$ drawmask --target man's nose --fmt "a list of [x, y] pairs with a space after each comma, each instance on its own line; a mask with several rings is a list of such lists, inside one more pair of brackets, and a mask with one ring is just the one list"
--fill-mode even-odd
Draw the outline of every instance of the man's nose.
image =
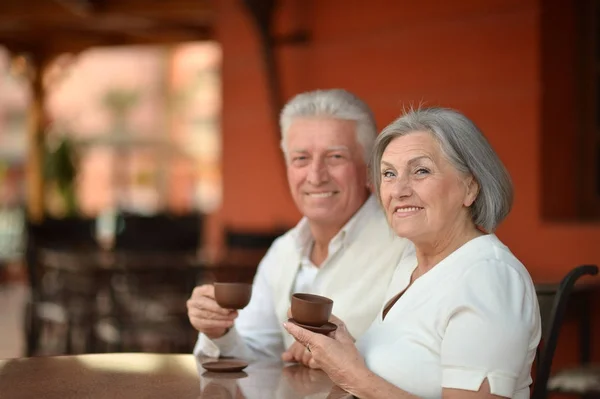
[[323, 162], [319, 160], [314, 160], [309, 167], [309, 171], [307, 179], [310, 184], [317, 185], [321, 184], [328, 181], [329, 174], [328, 172], [327, 165]]

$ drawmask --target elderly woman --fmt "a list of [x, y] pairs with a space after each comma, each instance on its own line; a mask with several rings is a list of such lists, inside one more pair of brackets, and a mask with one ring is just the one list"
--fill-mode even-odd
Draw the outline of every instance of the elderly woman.
[[372, 162], [372, 177], [380, 202], [395, 233], [412, 241], [414, 248], [399, 264], [388, 289], [387, 302], [369, 329], [356, 344], [340, 320], [334, 319], [339, 328], [329, 336], [315, 334], [287, 322], [284, 327], [313, 354], [312, 366], [322, 368], [336, 384], [359, 398], [486, 398], [497, 397], [528, 398], [531, 367], [541, 333], [539, 310], [534, 286], [525, 267], [493, 233], [510, 211], [513, 195], [512, 185], [507, 171], [478, 128], [465, 116], [453, 110], [440, 108], [411, 110], [385, 128], [376, 141]]

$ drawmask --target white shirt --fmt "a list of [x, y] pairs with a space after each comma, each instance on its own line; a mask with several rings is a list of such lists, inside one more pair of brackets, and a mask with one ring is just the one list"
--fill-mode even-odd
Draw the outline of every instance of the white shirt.
[[313, 264], [309, 257], [310, 255], [310, 251], [311, 245], [302, 257], [293, 286], [293, 292], [297, 292], [316, 293], [316, 284], [315, 282], [320, 268]]
[[[369, 326], [380, 308], [384, 298], [385, 290], [408, 242], [395, 236], [388, 226], [383, 213], [374, 197], [370, 196], [363, 206], [329, 243], [327, 259], [317, 268], [307, 259], [313, 239], [306, 219], [301, 220], [297, 226], [274, 243], [259, 265], [254, 281], [251, 301], [247, 307], [240, 311], [234, 327], [223, 337], [212, 340], [201, 333], [194, 349], [194, 355], [204, 354], [211, 357], [232, 356], [253, 360], [259, 358], [278, 358], [293, 341], [293, 337], [286, 333], [281, 324], [286, 320], [286, 312], [289, 307], [289, 298], [293, 292], [308, 292], [327, 296], [334, 299], [334, 314], [348, 317], [347, 327], [355, 337], [360, 336]], [[348, 297], [356, 298], [373, 285], [379, 287], [378, 291], [361, 299], [359, 304], [354, 303]]]
[[356, 344], [370, 369], [389, 382], [410, 393], [425, 398], [440, 398], [444, 387], [476, 391], [487, 377], [492, 394], [514, 398], [529, 398], [530, 370], [541, 335], [540, 315], [534, 285], [526, 269], [495, 235], [485, 235], [471, 240], [447, 257], [418, 279], [407, 289], [412, 271], [418, 265], [414, 251], [402, 260], [390, 286], [387, 297], [389, 299], [406, 289], [382, 321], [382, 312]]

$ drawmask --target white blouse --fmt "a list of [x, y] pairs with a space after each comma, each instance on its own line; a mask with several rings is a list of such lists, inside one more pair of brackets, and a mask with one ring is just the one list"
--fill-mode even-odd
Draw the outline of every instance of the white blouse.
[[[389, 382], [410, 393], [424, 398], [440, 398], [444, 387], [477, 391], [487, 377], [492, 394], [514, 398], [529, 398], [530, 370], [541, 335], [541, 321], [535, 288], [527, 270], [495, 235], [484, 235], [470, 241], [454, 252], [413, 283], [391, 308], [383, 321], [381, 312], [366, 333], [356, 343], [369, 369]], [[389, 287], [385, 303], [407, 287], [417, 262], [413, 248], [399, 264]]]

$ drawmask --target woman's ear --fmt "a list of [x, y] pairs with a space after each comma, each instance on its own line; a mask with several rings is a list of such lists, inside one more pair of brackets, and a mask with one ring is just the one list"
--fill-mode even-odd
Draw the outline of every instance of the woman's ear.
[[477, 198], [479, 191], [480, 187], [474, 176], [469, 176], [466, 182], [466, 193], [465, 198], [463, 204], [466, 207], [470, 207], [474, 203]]

